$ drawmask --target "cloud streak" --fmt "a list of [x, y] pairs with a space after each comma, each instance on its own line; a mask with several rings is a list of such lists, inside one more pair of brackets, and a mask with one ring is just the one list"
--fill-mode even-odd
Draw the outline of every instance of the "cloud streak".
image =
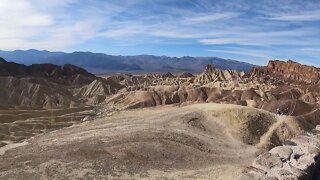
[[[213, 1], [207, 0], [184, 1], [160, 0], [149, 1], [145, 0], [137, 1], [129, 0], [119, 1], [87, 0], [83, 1], [69, 0], [44, 1], [40, 0], [17, 0], [13, 2], [9, 0], [1, 0], [0, 5], [0, 49], [6, 50], [35, 48], [53, 50], [77, 50], [77, 48], [90, 49], [92, 44], [99, 49], [108, 49], [108, 52], [118, 52], [118, 45], [139, 54], [153, 54], [158, 49], [171, 51], [175, 43], [179, 49], [188, 48], [188, 54], [197, 54], [201, 53], [205, 56], [219, 54], [226, 57], [230, 56], [237, 58], [236, 54], [243, 60], [254, 58], [261, 60], [270, 57], [288, 57], [280, 55], [283, 52], [289, 53], [293, 59], [305, 59], [311, 62], [316, 61], [319, 56], [314, 50], [320, 48], [320, 23], [320, 4], [312, 0], [279, 1], [273, 0], [264, 1], [232, 0], [228, 1], [220, 0]], [[154, 47], [151, 50], [145, 47]], [[127, 54], [124, 50], [122, 54]]]
[[313, 12], [305, 12], [302, 14], [291, 14], [277, 15], [269, 18], [270, 20], [287, 21], [320, 21], [320, 11], [317, 11]]
[[239, 16], [239, 13], [231, 12], [227, 12], [225, 13], [221, 13], [209, 14], [205, 14], [188, 17], [184, 18], [182, 21], [182, 23], [187, 24], [193, 24], [206, 23], [218, 21], [231, 19], [236, 17]]

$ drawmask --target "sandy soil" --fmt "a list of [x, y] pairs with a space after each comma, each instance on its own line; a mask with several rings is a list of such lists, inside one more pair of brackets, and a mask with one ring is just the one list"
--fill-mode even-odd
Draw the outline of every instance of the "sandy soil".
[[8, 109], [6, 110], [0, 109], [0, 147], [9, 144], [22, 141], [24, 139], [29, 138], [37, 134], [43, 133], [57, 129], [60, 129], [64, 127], [67, 127], [80, 122], [86, 117], [96, 116], [96, 112], [94, 112], [93, 107], [88, 106], [86, 107], [71, 108], [63, 109], [41, 110], [29, 110]]
[[182, 107], [165, 107], [144, 109], [120, 112], [111, 117], [96, 120], [79, 124], [42, 135], [35, 136], [22, 145], [8, 149], [0, 157], [0, 179], [12, 178], [17, 179], [75, 179], [79, 178], [90, 179], [118, 178], [123, 179], [131, 178], [162, 179], [209, 179], [234, 179], [244, 167], [250, 165], [258, 151], [254, 146], [243, 143], [243, 138], [238, 138], [239, 132], [230, 123], [236, 124], [241, 121], [224, 121], [231, 118], [229, 112], [246, 114], [255, 111], [262, 113], [262, 111], [239, 106], [210, 104], [198, 104]]

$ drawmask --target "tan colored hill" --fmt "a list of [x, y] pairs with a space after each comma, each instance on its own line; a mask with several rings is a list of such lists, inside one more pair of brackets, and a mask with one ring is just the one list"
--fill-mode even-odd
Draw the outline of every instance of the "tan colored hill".
[[250, 102], [253, 101], [259, 103], [263, 100], [261, 96], [253, 89], [243, 90], [226, 90], [222, 88], [195, 87], [191, 86], [175, 86], [151, 86], [150, 87], [132, 90], [123, 90], [107, 100], [107, 104], [112, 104], [120, 109], [149, 107], [161, 105], [176, 104], [189, 103], [208, 102], [212, 102], [227, 103], [254, 106], [258, 106], [253, 104], [249, 105]]
[[[231, 105], [207, 104], [200, 104], [182, 107], [166, 107], [154, 109], [145, 109], [130, 111], [126, 111], [108, 118], [100, 119], [66, 128], [30, 139], [23, 143], [0, 148], [0, 179], [10, 178], [19, 179], [23, 177], [33, 179], [90, 178], [88, 179], [115, 178], [126, 179], [130, 178], [149, 179], [163, 178], [184, 179], [188, 178], [197, 179], [234, 179], [245, 167], [249, 165], [258, 154], [258, 150], [255, 146], [263, 140], [265, 144], [278, 144], [278, 139], [284, 140], [297, 133], [296, 129], [301, 127], [293, 120], [279, 119], [279, 116], [261, 110]], [[274, 136], [263, 138], [271, 132], [277, 132], [285, 131], [289, 133]], [[285, 123], [289, 126], [281, 126]]]

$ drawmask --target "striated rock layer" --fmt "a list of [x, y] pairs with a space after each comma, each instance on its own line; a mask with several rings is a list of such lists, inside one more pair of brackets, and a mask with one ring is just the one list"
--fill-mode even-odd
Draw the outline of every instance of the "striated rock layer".
[[277, 60], [273, 60], [275, 61], [269, 61], [268, 65], [265, 67], [258, 67], [253, 69], [252, 71], [252, 75], [263, 76], [273, 76], [278, 78], [282, 78], [281, 77], [280, 75], [284, 75], [282, 76], [287, 79], [300, 81], [308, 83], [312, 83], [314, 84], [319, 82], [320, 78], [320, 69], [312, 66], [303, 65], [290, 60], [286, 62]]

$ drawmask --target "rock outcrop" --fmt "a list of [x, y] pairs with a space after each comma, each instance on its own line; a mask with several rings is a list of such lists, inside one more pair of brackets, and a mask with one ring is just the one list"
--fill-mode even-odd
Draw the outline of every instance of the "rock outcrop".
[[204, 84], [212, 82], [221, 81], [226, 81], [237, 80], [241, 79], [245, 77], [245, 74], [246, 73], [233, 70], [222, 70], [214, 68], [211, 64], [208, 64], [204, 72], [195, 78], [195, 82], [198, 83]]
[[268, 76], [275, 77], [281, 79], [285, 78], [286, 79], [308, 83], [310, 83], [314, 84], [319, 82], [320, 78], [320, 69], [312, 66], [303, 65], [295, 62], [291, 60], [288, 60], [287, 62], [276, 60], [272, 60], [274, 61], [269, 61], [268, 65], [264, 67], [258, 67], [254, 68], [251, 72], [252, 76], [260, 76], [258, 77]]
[[164, 78], [174, 78], [175, 77], [172, 73], [168, 72], [164, 74], [163, 73], [161, 77]]
[[186, 72], [180, 74], [176, 77], [181, 78], [189, 78], [194, 77], [194, 75], [190, 73]]
[[286, 141], [284, 145], [275, 147], [270, 150], [259, 155], [254, 161], [251, 167], [246, 168], [243, 172], [243, 174], [237, 179], [241, 180], [258, 179], [277, 179], [281, 180], [288, 179], [296, 180], [301, 179], [318, 179], [319, 175], [317, 171], [319, 171], [315, 166], [320, 163], [319, 155], [320, 157], [320, 152], [319, 148], [320, 144], [320, 126], [318, 126], [310, 132], [297, 136], [288, 141]]

